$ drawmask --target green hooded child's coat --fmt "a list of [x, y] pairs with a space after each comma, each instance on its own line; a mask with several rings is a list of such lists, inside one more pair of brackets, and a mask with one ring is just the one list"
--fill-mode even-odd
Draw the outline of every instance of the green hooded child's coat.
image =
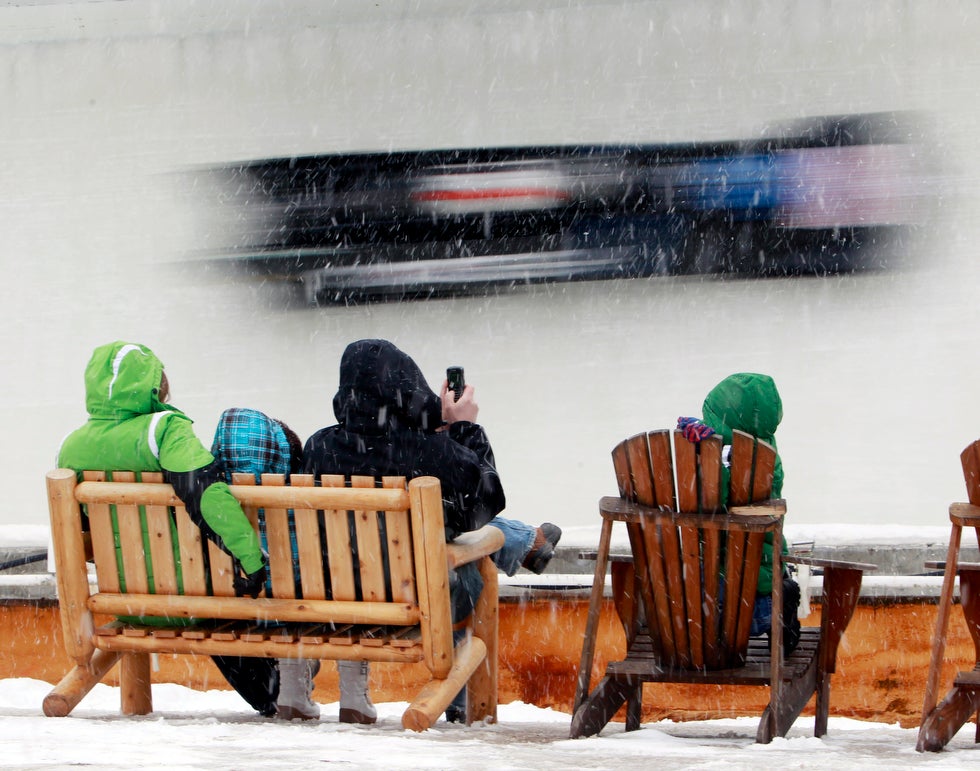
[[[702, 407], [703, 421], [720, 435], [725, 445], [731, 445], [733, 430], [743, 431], [752, 435], [776, 448], [775, 432], [782, 418], [782, 402], [773, 380], [769, 375], [751, 373], [737, 373], [726, 378], [711, 390], [705, 399]], [[772, 536], [767, 534], [757, 588], [758, 594], [769, 594], [772, 590]], [[781, 497], [783, 481], [783, 467], [777, 451], [772, 489], [772, 497]], [[728, 469], [724, 468], [723, 491], [727, 495], [728, 487]], [[785, 539], [782, 551], [786, 553]]]

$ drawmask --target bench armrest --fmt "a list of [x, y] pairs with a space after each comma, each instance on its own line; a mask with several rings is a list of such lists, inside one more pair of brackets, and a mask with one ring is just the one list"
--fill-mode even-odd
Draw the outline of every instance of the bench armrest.
[[480, 529], [462, 534], [447, 545], [447, 555], [449, 568], [453, 569], [461, 565], [466, 564], [499, 551], [504, 546], [504, 534], [499, 528], [488, 525]]

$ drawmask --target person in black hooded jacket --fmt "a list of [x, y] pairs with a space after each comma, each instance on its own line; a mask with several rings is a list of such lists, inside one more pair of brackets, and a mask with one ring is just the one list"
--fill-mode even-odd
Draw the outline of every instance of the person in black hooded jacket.
[[[447, 398], [448, 386], [444, 381], [441, 398], [432, 391], [415, 361], [389, 341], [376, 339], [355, 341], [347, 347], [341, 359], [339, 387], [332, 404], [338, 424], [319, 430], [308, 439], [304, 448], [304, 464], [306, 473], [405, 477], [434, 476], [441, 481], [447, 541], [488, 524], [498, 526], [505, 534], [505, 547], [492, 557], [499, 568], [512, 575], [520, 564], [540, 574], [550, 558], [562, 531], [548, 522], [537, 528], [498, 516], [507, 504], [487, 433], [476, 421], [478, 410], [472, 386], [467, 385], [458, 400]], [[483, 586], [477, 568], [473, 564], [463, 566], [451, 577], [455, 622], [467, 617]], [[458, 716], [447, 709], [450, 719]]]

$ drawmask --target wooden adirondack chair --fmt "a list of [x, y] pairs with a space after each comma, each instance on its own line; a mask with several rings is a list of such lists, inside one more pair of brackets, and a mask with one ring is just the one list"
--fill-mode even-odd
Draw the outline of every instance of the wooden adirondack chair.
[[[826, 732], [830, 675], [834, 670], [837, 646], [856, 605], [863, 571], [875, 566], [827, 560], [795, 560], [825, 568], [822, 626], [803, 629], [800, 643], [792, 655], [782, 656], [782, 582], [774, 581], [771, 639], [749, 637], [764, 538], [771, 533], [774, 545], [781, 543], [785, 502], [770, 499], [776, 453], [772, 447], [747, 434], [735, 431], [731, 453], [728, 508], [721, 506], [722, 446], [717, 436], [692, 445], [680, 432], [661, 430], [635, 436], [617, 445], [612, 456], [621, 495], [600, 499], [603, 520], [570, 734], [572, 738], [597, 734], [626, 702], [626, 730], [639, 729], [642, 686], [645, 682], [768, 685], [771, 694], [756, 735], [760, 743], [786, 733], [814, 693], [817, 699], [816, 736]], [[596, 632], [614, 521], [627, 524], [632, 555], [612, 559], [613, 601], [626, 630], [627, 658], [609, 664], [598, 686], [589, 694]], [[773, 574], [781, 575], [780, 549], [775, 548]]]
[[[917, 746], [918, 751], [940, 751], [970, 718], [980, 710], [980, 564], [959, 562], [959, 554], [963, 527], [973, 527], [980, 545], [980, 439], [963, 449], [961, 459], [969, 502], [950, 504], [951, 533], [945, 562], [926, 562], [927, 567], [944, 569], [944, 577], [940, 598]], [[953, 592], [957, 574], [960, 582], [960, 600], [966, 622], [976, 650], [976, 664], [972, 670], [959, 672], [954, 678], [952, 687], [941, 702], [937, 704], [950, 612], [954, 603]], [[980, 715], [978, 715], [976, 741], [980, 743]]]

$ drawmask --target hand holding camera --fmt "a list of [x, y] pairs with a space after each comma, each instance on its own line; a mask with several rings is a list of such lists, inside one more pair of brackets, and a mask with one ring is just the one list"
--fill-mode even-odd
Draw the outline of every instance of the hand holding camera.
[[447, 369], [447, 377], [443, 384], [441, 395], [443, 420], [448, 424], [460, 421], [477, 422], [479, 409], [474, 399], [474, 390], [472, 386], [465, 385], [463, 367], [454, 366]]

